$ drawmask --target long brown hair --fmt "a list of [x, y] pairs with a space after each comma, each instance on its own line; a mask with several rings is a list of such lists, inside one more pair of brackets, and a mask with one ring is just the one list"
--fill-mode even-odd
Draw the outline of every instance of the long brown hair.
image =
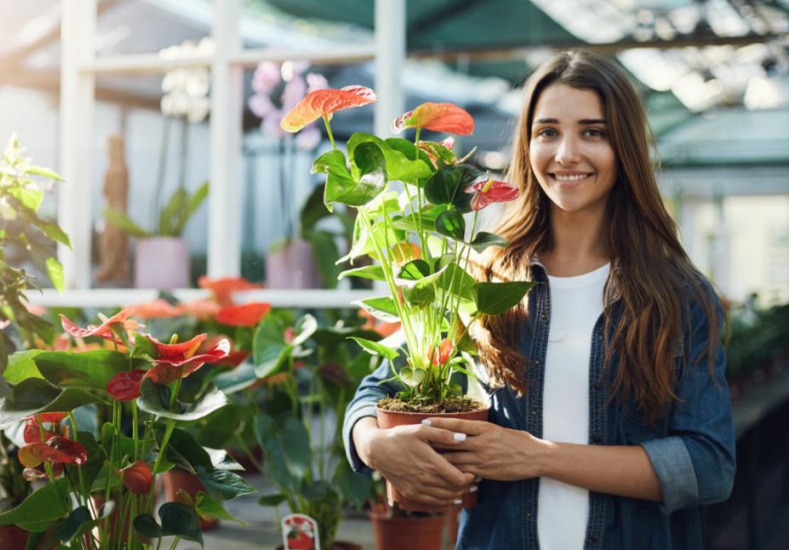
[[[510, 183], [519, 185], [522, 194], [509, 207], [495, 231], [512, 243], [505, 248], [492, 249], [482, 260], [486, 279], [522, 280], [531, 278], [530, 258], [551, 251], [550, 202], [537, 181], [529, 160], [529, 147], [534, 109], [542, 91], [555, 83], [596, 92], [603, 104], [610, 142], [617, 160], [617, 179], [606, 204], [610, 221], [609, 246], [616, 263], [606, 284], [606, 295], [620, 297], [622, 319], [612, 328], [610, 300], [604, 312], [606, 323], [606, 358], [610, 359], [613, 349], [619, 350], [619, 358], [610, 395], [631, 396], [649, 420], [655, 420], [676, 395], [673, 390], [676, 377], [675, 354], [683, 335], [683, 321], [688, 319], [686, 286], [704, 306], [711, 321], [709, 348], [710, 362], [717, 326], [712, 300], [699, 282], [700, 278], [678, 240], [676, 226], [663, 205], [650, 160], [652, 137], [638, 93], [622, 70], [612, 61], [590, 53], [574, 51], [558, 54], [536, 71], [525, 83], [525, 101], [513, 140], [513, 154], [508, 175]], [[482, 359], [487, 366], [494, 384], [508, 384], [521, 392], [527, 391], [523, 367], [528, 361], [519, 350], [520, 331], [527, 312], [522, 304], [504, 315], [485, 318], [476, 334]]]

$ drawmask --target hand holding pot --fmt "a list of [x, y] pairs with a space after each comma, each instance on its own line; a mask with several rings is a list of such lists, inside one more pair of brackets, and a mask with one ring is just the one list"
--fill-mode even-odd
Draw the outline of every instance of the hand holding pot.
[[453, 433], [463, 433], [468, 435], [465, 441], [449, 445], [437, 442], [435, 446], [446, 452], [442, 456], [455, 467], [464, 472], [486, 479], [505, 481], [533, 478], [542, 475], [545, 452], [548, 446], [546, 442], [535, 437], [528, 432], [506, 428], [487, 422], [458, 419], [432, 418], [428, 420], [433, 429], [441, 430], [448, 434]]
[[439, 444], [448, 448], [459, 445], [464, 438], [462, 433], [457, 435], [449, 431], [425, 425], [414, 425], [400, 426], [384, 430], [379, 428], [375, 418], [369, 417], [361, 420], [355, 425], [353, 432], [354, 443], [361, 459], [369, 466], [381, 473], [383, 477], [399, 489], [404, 496], [417, 501], [436, 506], [445, 506], [453, 504], [469, 489], [474, 480], [474, 475], [462, 472], [434, 449], [433, 444]]

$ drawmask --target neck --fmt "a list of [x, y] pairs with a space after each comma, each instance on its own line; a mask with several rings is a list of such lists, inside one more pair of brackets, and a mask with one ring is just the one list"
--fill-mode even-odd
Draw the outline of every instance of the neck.
[[568, 213], [555, 208], [551, 211], [551, 240], [552, 246], [550, 252], [541, 259], [550, 274], [556, 276], [575, 276], [590, 272], [602, 266], [611, 261], [611, 254], [608, 237], [609, 225], [604, 211], [591, 213], [587, 212], [580, 212]]

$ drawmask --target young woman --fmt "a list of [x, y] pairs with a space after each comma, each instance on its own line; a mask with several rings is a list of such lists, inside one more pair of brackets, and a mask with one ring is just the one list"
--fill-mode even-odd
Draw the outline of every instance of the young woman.
[[488, 279], [537, 280], [523, 305], [505, 315], [487, 319], [476, 335], [491, 401], [490, 422], [435, 419], [424, 425], [380, 430], [374, 417], [374, 404], [389, 387], [377, 383], [389, 376], [386, 365], [362, 383], [346, 417], [345, 438], [354, 468], [373, 467], [409, 497], [433, 504], [452, 504], [465, 490], [479, 490], [479, 504], [463, 513], [457, 549], [591, 550], [670, 549], [698, 550], [704, 547], [699, 506], [728, 498], [735, 471], [735, 443], [720, 335], [724, 315], [711, 285], [694, 268], [677, 239], [676, 229], [661, 200], [649, 159], [650, 135], [638, 94], [619, 66], [604, 58], [581, 52], [560, 53], [534, 73], [526, 85], [525, 102], [515, 136], [509, 179], [523, 190], [497, 231], [512, 243], [485, 259], [484, 274]]

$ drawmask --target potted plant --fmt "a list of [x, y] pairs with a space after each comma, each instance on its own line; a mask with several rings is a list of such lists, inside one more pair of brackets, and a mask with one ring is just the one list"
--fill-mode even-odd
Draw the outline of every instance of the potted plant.
[[[22, 267], [22, 263], [29, 261], [35, 268], [45, 272], [55, 288], [63, 289], [63, 275], [61, 265], [54, 255], [54, 245], [58, 242], [70, 247], [69, 239], [56, 223], [41, 218], [38, 213], [44, 197], [44, 180], [61, 181], [60, 177], [52, 171], [31, 164], [16, 136], [11, 136], [0, 160], [0, 372], [5, 371], [9, 355], [34, 337], [50, 340], [53, 332], [50, 323], [27, 310], [26, 290], [39, 287], [31, 271]], [[22, 479], [22, 468], [17, 458], [18, 448], [4, 433], [0, 431], [0, 514], [18, 505], [30, 494], [30, 485]], [[0, 548], [23, 548], [27, 539], [27, 532], [15, 526], [0, 526]]]
[[[368, 352], [386, 358], [392, 366], [392, 379], [400, 389], [395, 398], [378, 403], [378, 425], [385, 428], [400, 422], [415, 423], [430, 415], [451, 412], [468, 418], [487, 419], [486, 406], [466, 396], [458, 377], [473, 378], [475, 345], [469, 335], [469, 326], [484, 316], [502, 314], [519, 303], [533, 283], [523, 281], [480, 282], [470, 273], [472, 253], [482, 253], [487, 247], [507, 245], [503, 238], [477, 229], [477, 213], [491, 203], [515, 200], [518, 189], [495, 179], [455, 155], [449, 142], [421, 141], [422, 130], [462, 135], [473, 132], [473, 118], [464, 110], [452, 104], [425, 103], [395, 119], [394, 130], [415, 129], [414, 142], [399, 138], [385, 138], [363, 133], [353, 133], [346, 144], [347, 155], [335, 144], [329, 119], [337, 111], [375, 102], [374, 91], [360, 86], [312, 91], [283, 118], [282, 128], [293, 133], [320, 117], [324, 121], [333, 149], [314, 160], [312, 171], [327, 174], [324, 201], [330, 211], [336, 203], [357, 209], [353, 243], [347, 259], [371, 257], [375, 264], [347, 270], [340, 275], [361, 277], [385, 282], [388, 295], [362, 300], [359, 305], [383, 321], [401, 321], [403, 338], [390, 346], [356, 337], [356, 342]], [[426, 508], [404, 499], [390, 486], [390, 501], [398, 501], [402, 508], [416, 510]], [[466, 505], [476, 501], [476, 493], [469, 493]], [[400, 182], [403, 191], [396, 191], [393, 182]]]
[[209, 183], [205, 182], [192, 194], [183, 186], [178, 187], [165, 203], [159, 214], [155, 228], [151, 231], [147, 231], [128, 217], [126, 213], [108, 208], [103, 213], [108, 221], [137, 239], [135, 254], [135, 286], [139, 288], [156, 288], [163, 289], [184, 288], [189, 286], [189, 254], [187, 242], [182, 236], [185, 226], [207, 197], [209, 190]]
[[[306, 537], [320, 542], [320, 548], [328, 550], [358, 549], [358, 545], [334, 540], [345, 505], [362, 506], [370, 496], [371, 478], [352, 472], [344, 458], [345, 452], [340, 433], [345, 410], [359, 381], [378, 360], [358, 351], [347, 337], [377, 338], [376, 333], [361, 327], [362, 318], [338, 318], [331, 324], [319, 324], [312, 315], [304, 315], [295, 320], [292, 312], [280, 309], [263, 319], [256, 331], [253, 347], [253, 365], [257, 377], [268, 382], [258, 388], [263, 394], [260, 409], [252, 420], [256, 437], [264, 452], [263, 470], [277, 491], [259, 498], [262, 505], [278, 506], [284, 502], [294, 520], [283, 533], [299, 537], [298, 546]], [[309, 538], [296, 527], [311, 525], [309, 518], [318, 526]]]
[[[136, 549], [164, 536], [174, 536], [173, 546], [183, 539], [201, 542], [200, 518], [230, 517], [220, 502], [255, 490], [232, 470], [239, 466], [222, 451], [202, 448], [179, 424], [192, 422], [224, 406], [228, 399], [211, 383], [192, 384], [193, 376], [204, 364], [220, 360], [229, 353], [230, 343], [223, 339], [205, 346], [206, 333], [180, 343], [174, 335], [167, 344], [140, 330], [141, 325], [124, 310], [96, 324], [82, 328], [61, 315], [62, 328], [75, 339], [96, 338], [109, 342], [109, 349], [97, 349], [85, 352], [31, 350], [14, 354], [4, 374], [5, 397], [0, 404], [0, 424], [24, 423], [24, 445], [18, 453], [28, 480], [39, 479], [47, 482], [16, 507], [0, 515], [0, 525], [13, 524], [31, 532], [31, 544], [41, 544], [44, 549], [60, 545], [88, 549]], [[153, 516], [155, 481], [160, 474], [176, 466], [195, 472], [207, 490], [193, 499], [185, 495], [158, 508], [159, 522]], [[78, 421], [92, 408], [98, 410], [98, 430], [87, 429], [93, 422]]]

